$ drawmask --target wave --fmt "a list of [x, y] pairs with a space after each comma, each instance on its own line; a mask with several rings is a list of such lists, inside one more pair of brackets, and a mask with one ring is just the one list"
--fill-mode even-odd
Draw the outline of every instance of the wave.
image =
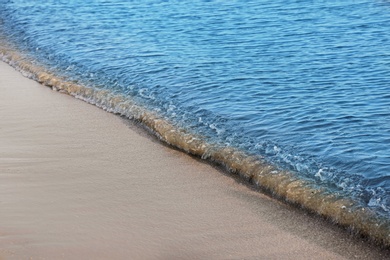
[[358, 202], [328, 187], [320, 187], [312, 180], [299, 177], [288, 171], [281, 170], [265, 161], [262, 157], [249, 154], [239, 149], [230, 147], [222, 144], [209, 142], [202, 136], [182, 127], [178, 127], [172, 122], [155, 111], [150, 110], [130, 98], [105, 89], [100, 89], [79, 84], [60, 76], [41, 65], [37, 65], [37, 61], [29, 58], [6, 41], [0, 39], [0, 58], [21, 72], [23, 75], [55, 90], [78, 98], [112, 113], [120, 115], [140, 123], [162, 141], [185, 152], [226, 168], [229, 172], [237, 174], [246, 180], [278, 198], [299, 206], [326, 218], [357, 233], [368, 237], [374, 241], [385, 246], [390, 246], [390, 220], [379, 215], [369, 208], [363, 206]]

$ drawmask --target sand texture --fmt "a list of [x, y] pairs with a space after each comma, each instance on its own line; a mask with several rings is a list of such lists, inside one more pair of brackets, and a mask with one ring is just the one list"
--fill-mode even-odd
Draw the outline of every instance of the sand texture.
[[264, 195], [230, 175], [178, 151], [166, 147], [130, 122], [74, 98], [54, 91], [26, 78], [5, 63], [0, 62], [0, 259], [386, 259], [390, 253], [350, 235], [346, 232], [316, 217]]

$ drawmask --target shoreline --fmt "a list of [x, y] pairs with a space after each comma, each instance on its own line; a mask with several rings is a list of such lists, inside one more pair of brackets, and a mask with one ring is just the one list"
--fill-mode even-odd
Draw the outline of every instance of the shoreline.
[[104, 259], [110, 258], [121, 259], [194, 259], [205, 258], [220, 259], [233, 258], [259, 259], [385, 259], [389, 252], [354, 236], [320, 218], [278, 201], [251, 189], [209, 165], [201, 162], [183, 153], [164, 146], [125, 123], [118, 117], [67, 95], [63, 95], [24, 77], [4, 62], [0, 62], [1, 145], [0, 178], [0, 259], [48, 258], [63, 259], [85, 258]]
[[122, 95], [114, 94], [107, 90], [84, 86], [75, 82], [68, 81], [55, 74], [45, 67], [36, 64], [16, 49], [5, 46], [0, 49], [0, 54], [3, 60], [27, 77], [55, 90], [69, 95], [110, 112], [139, 122], [144, 127], [164, 143], [184, 152], [203, 159], [210, 163], [221, 166], [228, 171], [238, 175], [243, 179], [253, 183], [261, 189], [278, 197], [279, 199], [304, 208], [308, 211], [319, 215], [337, 224], [369, 238], [376, 243], [390, 247], [390, 220], [377, 214], [357, 201], [345, 196], [341, 193], [329, 190], [325, 187], [320, 187], [312, 180], [300, 178], [287, 171], [280, 170], [265, 162], [260, 158], [248, 154], [238, 149], [218, 144], [208, 143], [204, 138], [185, 129], [179, 128], [155, 112], [147, 109]]

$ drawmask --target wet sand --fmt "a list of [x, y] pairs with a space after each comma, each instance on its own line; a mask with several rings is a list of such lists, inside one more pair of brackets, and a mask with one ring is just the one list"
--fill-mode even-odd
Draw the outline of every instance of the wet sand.
[[385, 251], [334, 226], [319, 218], [262, 194], [248, 185], [210, 165], [163, 145], [132, 123], [74, 98], [54, 91], [26, 78], [5, 63], [0, 62], [0, 259], [385, 259], [390, 256], [389, 251]]

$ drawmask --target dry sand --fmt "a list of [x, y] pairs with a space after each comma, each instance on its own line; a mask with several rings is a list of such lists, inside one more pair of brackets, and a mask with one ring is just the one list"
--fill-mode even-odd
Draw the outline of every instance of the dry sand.
[[318, 218], [268, 197], [215, 168], [198, 160], [163, 145], [126, 120], [66, 95], [61, 94], [24, 77], [6, 64], [0, 61], [0, 258], [7, 259], [385, 259], [390, 253], [353, 237], [346, 232]]

